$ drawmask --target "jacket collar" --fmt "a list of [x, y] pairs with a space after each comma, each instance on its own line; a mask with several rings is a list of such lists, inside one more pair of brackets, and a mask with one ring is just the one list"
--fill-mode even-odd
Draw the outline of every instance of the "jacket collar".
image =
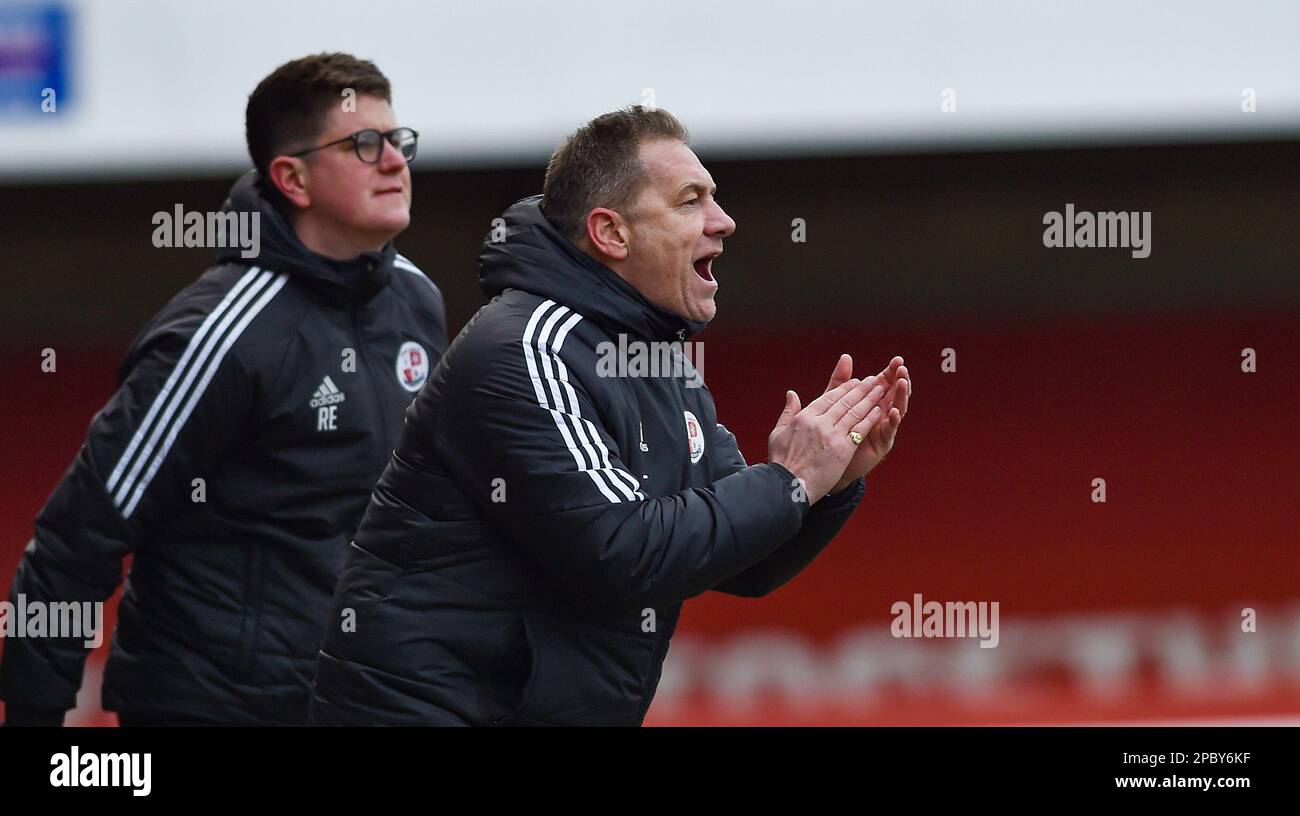
[[260, 252], [255, 258], [241, 258], [239, 247], [223, 249], [219, 254], [220, 261], [262, 266], [268, 269], [288, 274], [321, 292], [327, 299], [342, 304], [365, 303], [391, 282], [396, 251], [392, 240], [379, 251], [363, 253], [355, 258], [339, 261], [313, 252], [302, 243], [282, 212], [263, 191], [263, 186], [257, 171], [249, 171], [236, 182], [222, 208], [223, 212], [258, 213]]

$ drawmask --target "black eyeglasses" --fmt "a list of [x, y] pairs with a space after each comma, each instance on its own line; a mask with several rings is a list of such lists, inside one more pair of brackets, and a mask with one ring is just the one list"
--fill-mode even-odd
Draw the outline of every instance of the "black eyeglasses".
[[364, 129], [332, 142], [289, 154], [293, 157], [298, 157], [351, 140], [358, 158], [365, 163], [378, 163], [382, 154], [385, 141], [397, 148], [408, 164], [416, 157], [418, 134], [415, 130], [402, 127], [384, 133], [373, 129]]

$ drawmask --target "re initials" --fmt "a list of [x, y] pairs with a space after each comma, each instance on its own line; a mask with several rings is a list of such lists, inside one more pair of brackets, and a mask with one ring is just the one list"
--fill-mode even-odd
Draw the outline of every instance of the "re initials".
[[336, 413], [338, 405], [329, 405], [318, 408], [318, 418], [317, 431], [331, 431], [336, 430], [336, 422], [337, 418]]

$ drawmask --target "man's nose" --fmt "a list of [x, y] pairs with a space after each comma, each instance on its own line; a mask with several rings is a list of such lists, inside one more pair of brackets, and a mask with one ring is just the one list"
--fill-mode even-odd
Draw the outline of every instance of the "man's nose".
[[707, 225], [707, 234], [724, 238], [733, 234], [736, 229], [736, 223], [725, 211], [721, 206], [715, 204], [713, 212]]
[[386, 139], [382, 140], [382, 150], [379, 162], [381, 172], [390, 173], [397, 171], [407, 163], [399, 148], [398, 148]]

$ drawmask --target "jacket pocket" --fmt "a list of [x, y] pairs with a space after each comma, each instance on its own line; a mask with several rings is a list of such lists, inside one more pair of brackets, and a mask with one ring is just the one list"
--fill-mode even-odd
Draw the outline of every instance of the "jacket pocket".
[[517, 703], [507, 714], [492, 721], [492, 726], [505, 726], [535, 724], [530, 722], [520, 722], [521, 716], [530, 703], [537, 681], [539, 673], [538, 650], [534, 645], [527, 614], [519, 612], [521, 651], [525, 657], [523, 663], [527, 666]]
[[599, 628], [531, 611], [521, 611], [530, 664], [518, 704], [507, 716], [494, 721], [493, 725], [528, 726], [597, 726], [638, 725], [642, 697], [641, 690], [645, 660], [635, 657], [653, 644]]

